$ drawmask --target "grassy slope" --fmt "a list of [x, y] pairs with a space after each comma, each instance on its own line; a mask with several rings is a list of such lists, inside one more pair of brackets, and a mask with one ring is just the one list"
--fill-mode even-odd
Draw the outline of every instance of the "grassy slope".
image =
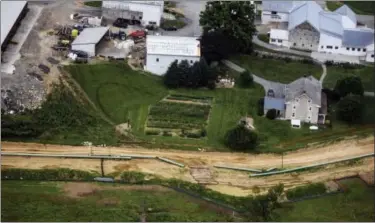
[[[66, 222], [70, 221], [81, 222], [103, 221], [108, 222], [139, 222], [139, 212], [144, 201], [147, 208], [152, 208], [157, 213], [148, 214], [147, 221], [226, 221], [227, 217], [203, 205], [197, 203], [188, 196], [172, 191], [162, 191], [110, 190], [98, 191], [91, 195], [78, 199], [67, 197], [63, 192], [61, 183], [51, 182], [15, 181], [2, 181], [1, 189], [2, 191], [2, 203], [1, 208], [2, 216], [1, 221], [21, 221], [25, 222], [32, 221]], [[118, 202], [117, 204], [107, 205], [101, 203], [102, 199], [113, 200]]]
[[361, 78], [365, 91], [374, 91], [375, 87], [374, 86], [375, 80], [374, 71], [374, 67], [372, 66], [367, 66], [362, 68], [356, 69], [351, 69], [345, 70], [344, 68], [332, 66], [328, 66], [330, 67], [327, 67], [327, 75], [325, 79], [324, 80], [323, 86], [327, 88], [334, 88], [336, 81], [346, 76], [355, 75], [359, 76]]
[[373, 15], [373, 10], [375, 6], [375, 3], [372, 1], [345, 1], [341, 2], [331, 1], [327, 1], [326, 4], [327, 4], [327, 8], [331, 11], [333, 11], [342, 6], [343, 4], [343, 3], [347, 5], [357, 14], [369, 15]]
[[305, 64], [298, 62], [293, 61], [288, 63], [283, 60], [273, 59], [263, 59], [255, 56], [243, 55], [239, 55], [231, 58], [230, 60], [242, 67], [247, 69], [256, 75], [264, 78], [271, 81], [277, 81], [283, 83], [289, 83], [301, 77], [306, 74], [310, 74], [319, 79], [322, 73], [322, 69], [319, 65], [311, 64]]
[[341, 181], [350, 191], [341, 194], [303, 201], [287, 205], [278, 211], [280, 218], [276, 220], [288, 222], [299, 221], [309, 222], [307, 221], [326, 222], [336, 222], [340, 221], [344, 222], [367, 221], [373, 221], [375, 216], [373, 211], [374, 209], [374, 188], [366, 187], [360, 179], [349, 179]]

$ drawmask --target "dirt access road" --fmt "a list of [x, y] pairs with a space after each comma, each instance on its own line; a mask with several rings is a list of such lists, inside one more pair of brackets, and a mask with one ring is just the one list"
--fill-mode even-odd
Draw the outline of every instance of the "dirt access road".
[[[238, 153], [200, 152], [165, 150], [153, 150], [135, 147], [92, 147], [93, 154], [136, 154], [160, 156], [186, 164], [187, 168], [181, 168], [155, 160], [135, 159], [128, 161], [104, 161], [104, 174], [131, 170], [154, 174], [167, 178], [173, 177], [192, 182], [200, 182], [202, 177], [209, 183], [208, 187], [223, 193], [239, 196], [245, 196], [252, 193], [252, 189], [256, 186], [265, 191], [270, 187], [282, 182], [288, 188], [312, 182], [327, 181], [374, 170], [374, 157], [368, 158], [351, 165], [330, 165], [318, 170], [254, 178], [250, 178], [248, 172], [233, 171], [214, 168], [213, 165], [223, 165], [263, 169], [261, 168], [281, 167], [281, 155], [267, 154], [254, 155]], [[309, 148], [285, 154], [283, 159], [284, 167], [295, 167], [353, 157], [374, 152], [374, 137], [364, 139], [343, 141], [339, 143], [318, 148]], [[33, 169], [52, 168], [69, 168], [100, 172], [100, 161], [87, 159], [34, 158], [2, 156], [2, 168], [29, 168]], [[79, 147], [25, 143], [2, 142], [2, 152], [35, 153], [58, 154], [90, 154], [90, 147]]]

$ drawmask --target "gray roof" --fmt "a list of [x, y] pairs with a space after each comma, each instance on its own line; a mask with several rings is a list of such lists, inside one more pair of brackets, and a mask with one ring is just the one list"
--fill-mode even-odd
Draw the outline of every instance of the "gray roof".
[[264, 99], [264, 109], [268, 110], [271, 109], [276, 109], [282, 111], [286, 110], [285, 109], [284, 104], [285, 106], [285, 100], [283, 98], [279, 98], [267, 97], [267, 95]]
[[308, 95], [311, 99], [313, 103], [320, 106], [321, 104], [321, 93], [322, 87], [319, 81], [312, 76], [307, 76], [309, 77], [303, 77], [296, 80], [289, 84], [288, 83], [287, 89], [285, 95], [285, 101], [287, 102], [291, 101], [300, 96], [304, 94]]
[[305, 22], [307, 22], [311, 25], [318, 31], [319, 31], [319, 14], [323, 9], [314, 1], [308, 1], [303, 4], [296, 7], [292, 10], [289, 16], [289, 22], [288, 29], [291, 30], [298, 26], [299, 25]]
[[335, 12], [342, 15], [347, 16], [348, 18], [354, 22], [354, 24], [357, 24], [357, 20], [356, 15], [348, 6], [344, 4], [344, 5], [334, 11]]
[[365, 47], [369, 45], [374, 42], [374, 32], [373, 30], [357, 29], [347, 29], [349, 30], [344, 30], [343, 39], [343, 43], [341, 43], [345, 46], [356, 47]]
[[1, 1], [1, 46], [8, 35], [14, 24], [18, 18], [26, 4], [27, 4], [27, 1]]
[[285, 12], [289, 12], [299, 5], [304, 3], [306, 1], [262, 1], [262, 10], [265, 11], [270, 11]]
[[341, 37], [342, 37], [343, 33], [342, 19], [342, 15], [333, 12], [321, 11], [319, 14], [320, 23], [319, 28], [320, 26], [320, 31], [322, 31], [326, 33], [335, 35]]
[[72, 43], [72, 45], [83, 44], [97, 44], [103, 37], [109, 29], [109, 27], [97, 27], [93, 28], [85, 28], [79, 35]]

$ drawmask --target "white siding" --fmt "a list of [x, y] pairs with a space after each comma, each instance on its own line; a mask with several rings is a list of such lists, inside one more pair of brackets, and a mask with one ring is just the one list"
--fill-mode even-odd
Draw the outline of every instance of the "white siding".
[[180, 63], [181, 60], [188, 60], [191, 65], [195, 62], [199, 61], [200, 57], [196, 56], [182, 56], [164, 55], [148, 54], [146, 57], [146, 63], [145, 70], [158, 75], [164, 75], [168, 69], [171, 63], [177, 59]]
[[366, 62], [374, 62], [374, 51], [371, 51], [367, 52], [366, 58]]
[[320, 106], [312, 104], [310, 98], [305, 94], [304, 94], [292, 101], [286, 103], [286, 110], [285, 117], [287, 120], [296, 119], [301, 120], [301, 122], [313, 123], [317, 123], [318, 119], [319, 108]]
[[289, 34], [287, 30], [273, 29], [271, 29], [270, 34], [270, 38], [269, 43], [275, 45], [287, 47], [289, 47], [288, 34]]
[[[318, 52], [335, 53], [339, 53], [341, 50], [342, 40], [339, 38], [332, 35], [329, 35], [325, 33], [320, 33], [320, 37], [318, 49]], [[328, 49], [327, 46], [332, 46], [332, 49]], [[335, 49], [335, 47], [338, 47], [338, 49]]]
[[261, 17], [262, 23], [263, 24], [269, 24], [271, 22], [288, 22], [289, 14], [290, 13], [277, 12], [277, 14], [275, 15], [271, 15], [271, 11], [262, 11]]
[[87, 54], [91, 57], [96, 55], [96, 44], [75, 44], [73, 45], [72, 46], [72, 50], [79, 50], [89, 53]]

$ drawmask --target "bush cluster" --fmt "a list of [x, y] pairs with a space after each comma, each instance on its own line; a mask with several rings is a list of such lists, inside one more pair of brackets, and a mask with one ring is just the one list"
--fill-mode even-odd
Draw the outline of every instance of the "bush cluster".
[[328, 66], [334, 66], [341, 67], [345, 69], [354, 69], [363, 68], [364, 66], [365, 65], [351, 63], [347, 62], [335, 62], [331, 60], [332, 61], [325, 61], [325, 65]]
[[324, 184], [325, 183], [314, 183], [304, 186], [302, 186], [286, 191], [286, 195], [289, 200], [293, 200], [302, 198], [316, 195], [320, 195], [326, 193], [326, 188]]
[[70, 180], [92, 180], [96, 175], [85, 171], [75, 170], [63, 168], [57, 169], [39, 169], [35, 170], [27, 169], [16, 169], [10, 168], [12, 169], [5, 169], [1, 170], [1, 178], [11, 180], [21, 180], [19, 179], [28, 180], [53, 180], [57, 181]]

